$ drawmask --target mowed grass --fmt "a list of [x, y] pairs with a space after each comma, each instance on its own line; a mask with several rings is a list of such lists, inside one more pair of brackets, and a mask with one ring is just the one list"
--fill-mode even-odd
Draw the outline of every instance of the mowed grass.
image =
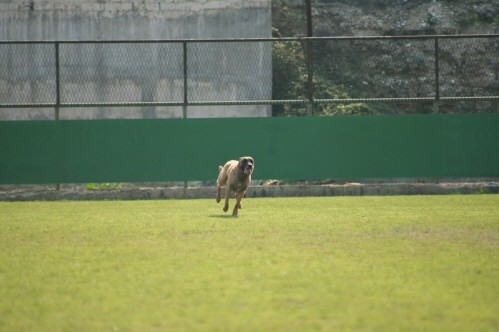
[[0, 203], [0, 331], [345, 331], [499, 331], [499, 195], [474, 195], [467, 196], [328, 197], [320, 198], [273, 198], [245, 199], [238, 218], [226, 217], [220, 205], [211, 200], [118, 201]]

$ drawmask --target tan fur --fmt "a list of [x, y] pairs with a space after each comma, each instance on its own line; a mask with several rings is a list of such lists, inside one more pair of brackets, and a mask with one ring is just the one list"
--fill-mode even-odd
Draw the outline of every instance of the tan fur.
[[[223, 166], [219, 166], [219, 173], [217, 181], [217, 193], [216, 200], [218, 204], [221, 200], [221, 190], [224, 185], [225, 187], [225, 204], [223, 208], [223, 212], [227, 212], [229, 208], [229, 200], [231, 192], [236, 193], [236, 202], [233, 211], [233, 216], [237, 216], [239, 208], [241, 210], [241, 201], [251, 181], [251, 175], [254, 169], [254, 161], [252, 157], [242, 157], [238, 160], [231, 160], [227, 162]], [[242, 166], [252, 164], [247, 173], [244, 172]]]

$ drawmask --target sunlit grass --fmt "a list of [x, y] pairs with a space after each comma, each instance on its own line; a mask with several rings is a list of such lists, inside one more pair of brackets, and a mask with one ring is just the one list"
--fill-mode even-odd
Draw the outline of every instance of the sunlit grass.
[[474, 195], [464, 196], [334, 197], [245, 199], [238, 218], [227, 217], [213, 200], [0, 203], [0, 331], [287, 331], [334, 330], [497, 331], [499, 323], [499, 195]]

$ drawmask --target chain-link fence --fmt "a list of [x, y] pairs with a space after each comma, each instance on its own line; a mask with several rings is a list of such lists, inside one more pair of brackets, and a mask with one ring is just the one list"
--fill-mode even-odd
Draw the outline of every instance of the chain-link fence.
[[[349, 114], [389, 114], [400, 113], [404, 114], [437, 112], [446, 113], [499, 112], [499, 86], [499, 35], [469, 35], [467, 36], [410, 36], [388, 37], [333, 37], [292, 39], [274, 43], [273, 72], [274, 76], [273, 99], [307, 99], [313, 103], [313, 109], [302, 104], [286, 104], [274, 106], [274, 114], [322, 114], [326, 115]], [[308, 74], [313, 76], [312, 84], [308, 78]]]
[[[271, 106], [273, 115], [412, 113], [445, 112], [497, 112], [499, 96], [499, 35], [469, 35], [461, 36], [347, 37], [331, 37], [211, 40], [10, 42], [0, 42], [0, 119], [17, 119], [16, 114], [23, 112], [28, 119], [58, 117], [64, 112], [63, 118], [96, 118], [105, 117], [122, 118], [189, 117], [191, 111], [199, 116], [227, 116], [227, 112], [235, 116], [266, 116]], [[92, 115], [82, 117], [79, 113]]]

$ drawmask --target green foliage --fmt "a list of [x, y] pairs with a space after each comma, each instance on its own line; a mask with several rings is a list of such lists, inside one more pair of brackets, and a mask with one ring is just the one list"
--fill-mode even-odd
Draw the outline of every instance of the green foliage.
[[273, 99], [295, 99], [306, 98], [303, 94], [303, 90], [306, 85], [306, 80], [305, 57], [299, 41], [292, 41], [290, 42], [277, 42], [273, 44], [272, 55], [273, 77]]
[[[273, 44], [272, 55], [273, 79], [273, 99], [277, 100], [298, 99], [307, 100], [307, 78], [306, 61], [304, 49], [299, 41], [286, 41], [284, 42], [277, 42]], [[279, 104], [273, 106], [273, 115], [287, 115], [293, 113], [292, 107], [288, 104]], [[300, 105], [297, 109], [297, 113], [306, 114], [306, 106]]]
[[[272, 53], [273, 59], [273, 99], [277, 100], [296, 99], [307, 100], [308, 78], [308, 72], [306, 66], [306, 48], [301, 42], [297, 41], [274, 42]], [[313, 76], [314, 99], [346, 99], [351, 98], [344, 86], [340, 84], [336, 84], [325, 76], [324, 77], [319, 69]], [[352, 115], [373, 114], [372, 110], [366, 103], [329, 103], [314, 105], [314, 115]], [[307, 105], [292, 106], [290, 105], [273, 105], [273, 115], [307, 115]]]
[[[314, 110], [314, 114], [327, 115], [361, 115], [372, 114], [372, 111], [367, 104], [358, 102], [356, 103], [328, 103], [315, 105]], [[346, 90], [343, 85], [337, 85], [320, 75], [317, 75], [314, 80], [314, 97], [317, 99], [347, 99], [352, 97], [346, 92]]]
[[479, 22], [479, 17], [478, 13], [473, 10], [467, 10], [458, 17], [458, 21], [457, 22], [458, 26], [462, 29], [465, 29]]
[[119, 190], [124, 188], [124, 185], [121, 183], [102, 183], [98, 184], [94, 183], [88, 183], [85, 185], [85, 189], [88, 190]]
[[490, 193], [486, 188], [481, 188], [477, 190], [474, 194], [481, 195], [491, 194]]
[[425, 22], [426, 23], [428, 27], [433, 28], [437, 26], [438, 24], [438, 22], [436, 18], [433, 14], [429, 13], [428, 12]]
[[227, 217], [213, 200], [200, 200], [0, 203], [0, 331], [370, 331], [495, 331], [498, 325], [497, 304], [499, 269], [497, 254], [499, 239], [499, 195], [462, 195], [456, 196], [277, 198], [245, 199], [238, 218]]

